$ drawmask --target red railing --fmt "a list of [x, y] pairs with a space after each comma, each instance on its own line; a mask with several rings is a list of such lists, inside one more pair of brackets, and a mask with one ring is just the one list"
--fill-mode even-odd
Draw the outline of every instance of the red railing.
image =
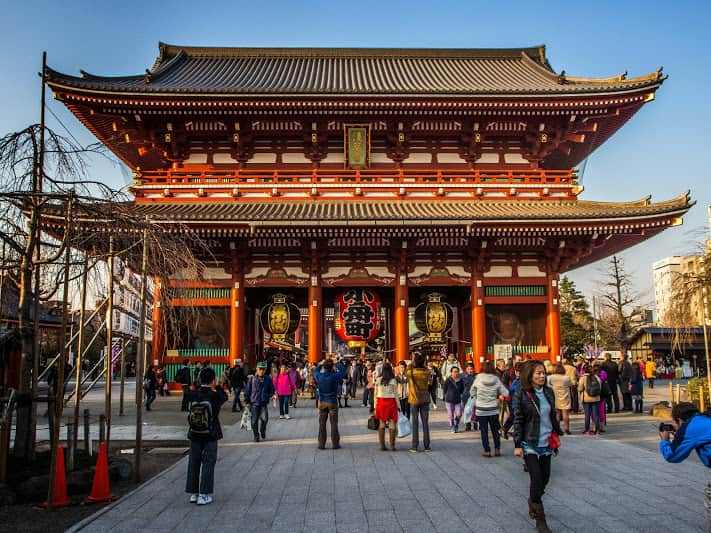
[[577, 177], [575, 170], [432, 170], [428, 169], [414, 170], [382, 170], [378, 169], [362, 170], [305, 169], [301, 170], [277, 169], [222, 170], [186, 170], [144, 171], [137, 177], [138, 185], [166, 186], [179, 185], [206, 185], [230, 187], [239, 187], [243, 185], [268, 187], [286, 185], [318, 186], [322, 184], [350, 186], [360, 184], [370, 184], [388, 186], [399, 186], [417, 184], [438, 186], [457, 185], [485, 186], [490, 185], [508, 186], [527, 185], [551, 186], [560, 185], [575, 186]]

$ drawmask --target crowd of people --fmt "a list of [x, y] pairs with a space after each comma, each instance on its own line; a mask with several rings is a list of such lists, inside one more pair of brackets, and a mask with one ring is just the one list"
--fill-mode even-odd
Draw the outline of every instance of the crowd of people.
[[[442, 401], [451, 433], [478, 430], [484, 458], [501, 457], [501, 441], [513, 438], [514, 449], [529, 477], [528, 511], [539, 531], [549, 531], [542, 499], [551, 475], [551, 458], [558, 450], [561, 435], [571, 435], [570, 414], [582, 411], [584, 415], [584, 435], [604, 433], [608, 414], [643, 410], [642, 383], [646, 378], [651, 388], [655, 375], [654, 361], [629, 360], [623, 355], [618, 363], [607, 354], [604, 360], [565, 362], [558, 365], [517, 356], [508, 364], [502, 360], [483, 363], [477, 374], [471, 361], [462, 365], [452, 353], [441, 362], [427, 360], [422, 353], [413, 353], [410, 360], [393, 365], [386, 358], [379, 361], [342, 361], [332, 355], [317, 364], [260, 361], [252, 373], [238, 360], [217, 379], [208, 362], [192, 369], [188, 359], [175, 377], [185, 391], [181, 408], [189, 412], [191, 448], [186, 489], [192, 502], [202, 505], [211, 503], [217, 443], [221, 435], [218, 416], [220, 406], [233, 394], [232, 411], [248, 410], [255, 444], [267, 440], [270, 402], [278, 406], [280, 419], [289, 420], [300, 396], [314, 400], [318, 415], [317, 449], [326, 449], [328, 433], [334, 450], [341, 448], [338, 420], [339, 409], [349, 407], [348, 401], [358, 398], [358, 387], [362, 388], [361, 401], [373, 419], [380, 451], [396, 451], [398, 419], [403, 416], [409, 420], [411, 428], [409, 450], [413, 453], [432, 451], [429, 414]], [[669, 461], [681, 460], [689, 451], [672, 444], [660, 449]], [[210, 405], [210, 417], [194, 413], [194, 405]], [[203, 424], [194, 427], [194, 418]]]

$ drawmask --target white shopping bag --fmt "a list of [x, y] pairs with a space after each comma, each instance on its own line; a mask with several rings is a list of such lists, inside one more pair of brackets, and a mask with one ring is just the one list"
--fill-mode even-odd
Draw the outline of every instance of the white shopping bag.
[[410, 422], [401, 411], [398, 411], [397, 430], [398, 430], [397, 435], [398, 438], [403, 438], [409, 436], [411, 433], [411, 426]]
[[240, 424], [240, 428], [244, 430], [249, 430], [251, 427], [251, 413], [249, 409], [245, 408], [242, 415]]
[[475, 412], [475, 399], [470, 396], [465, 405], [464, 410], [463, 418], [466, 423], [470, 422]]

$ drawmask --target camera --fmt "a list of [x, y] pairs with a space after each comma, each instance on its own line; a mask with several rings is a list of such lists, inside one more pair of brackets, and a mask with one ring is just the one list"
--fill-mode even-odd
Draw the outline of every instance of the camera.
[[662, 432], [674, 432], [675, 430], [674, 426], [668, 423], [661, 422], [659, 426], [659, 431]]

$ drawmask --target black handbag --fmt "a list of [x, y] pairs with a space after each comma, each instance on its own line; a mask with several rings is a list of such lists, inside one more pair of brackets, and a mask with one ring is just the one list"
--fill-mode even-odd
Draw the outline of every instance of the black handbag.
[[367, 423], [367, 428], [371, 430], [378, 430], [379, 428], [379, 421], [375, 418], [376, 417], [372, 415], [368, 418]]

